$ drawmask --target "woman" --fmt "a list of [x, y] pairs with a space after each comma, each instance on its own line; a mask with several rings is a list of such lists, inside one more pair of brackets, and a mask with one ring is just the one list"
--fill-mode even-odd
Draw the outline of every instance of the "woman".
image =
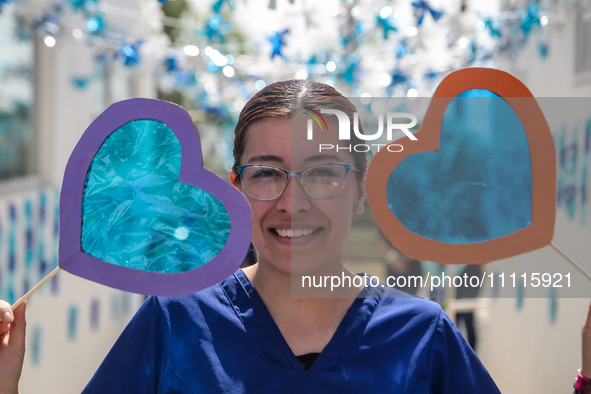
[[[495, 384], [454, 325], [435, 303], [417, 298], [404, 297], [402, 292], [382, 286], [355, 286], [342, 289], [338, 297], [320, 297], [331, 291], [314, 289], [316, 298], [292, 297], [300, 278], [307, 276], [358, 278], [342, 267], [343, 246], [354, 213], [363, 213], [365, 194], [364, 177], [367, 165], [365, 154], [342, 149], [319, 151], [319, 144], [350, 144], [337, 138], [337, 120], [327, 116], [327, 130], [313, 129], [313, 138], [308, 140], [306, 112], [328, 108], [344, 111], [353, 123], [354, 106], [331, 87], [308, 80], [291, 80], [270, 85], [256, 94], [242, 110], [236, 129], [232, 183], [243, 192], [251, 206], [253, 222], [253, 243], [258, 252], [258, 263], [236, 273], [218, 285], [186, 297], [176, 298], [150, 297], [129, 324], [83, 393], [333, 393], [395, 392], [400, 393], [499, 393]], [[11, 366], [0, 378], [9, 393], [15, 392], [22, 361], [25, 312], [17, 310], [4, 352]], [[362, 142], [353, 135], [350, 146]]]

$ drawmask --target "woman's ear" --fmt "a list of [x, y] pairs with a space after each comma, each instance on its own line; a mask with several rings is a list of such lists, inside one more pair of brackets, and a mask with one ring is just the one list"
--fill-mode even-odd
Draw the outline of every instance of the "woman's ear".
[[233, 171], [230, 171], [229, 174], [230, 183], [235, 187], [240, 190], [241, 190], [241, 184], [239, 175]]
[[364, 211], [364, 205], [366, 194], [366, 187], [365, 183], [366, 177], [366, 172], [364, 172], [363, 175], [362, 179], [358, 182], [358, 193], [355, 205], [354, 212], [358, 214], [362, 214]]

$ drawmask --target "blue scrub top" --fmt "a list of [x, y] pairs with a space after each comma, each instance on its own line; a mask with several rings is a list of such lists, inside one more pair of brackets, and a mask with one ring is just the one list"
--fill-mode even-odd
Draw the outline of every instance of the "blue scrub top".
[[354, 301], [331, 340], [307, 372], [290, 349], [254, 287], [242, 270], [238, 270], [234, 275], [217, 285], [189, 296], [175, 298], [149, 297], [121, 335], [83, 392], [87, 394], [146, 393], [349, 393], [444, 393], [451, 394], [474, 393], [482, 394], [500, 393], [492, 379], [458, 330], [437, 303], [419, 298], [405, 296], [402, 292], [383, 286], [367, 288], [367, 296]]

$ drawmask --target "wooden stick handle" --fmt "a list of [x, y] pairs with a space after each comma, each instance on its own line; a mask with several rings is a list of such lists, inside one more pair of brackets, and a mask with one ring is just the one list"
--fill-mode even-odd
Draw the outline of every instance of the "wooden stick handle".
[[58, 266], [42, 280], [32, 288], [13, 305], [12, 306], [12, 307], [13, 312], [19, 306], [34, 293], [61, 270], [62, 269]]
[[572, 265], [580, 272], [589, 280], [591, 281], [591, 275], [587, 272], [578, 264], [563, 251], [559, 248], [552, 242], [550, 242], [550, 246], [566, 260]]

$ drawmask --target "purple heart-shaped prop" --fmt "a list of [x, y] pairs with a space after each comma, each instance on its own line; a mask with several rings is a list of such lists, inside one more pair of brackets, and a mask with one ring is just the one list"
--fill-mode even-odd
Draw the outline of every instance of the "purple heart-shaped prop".
[[[150, 99], [132, 99], [113, 104], [90, 125], [76, 146], [68, 162], [65, 172], [60, 201], [60, 227], [59, 266], [64, 270], [89, 280], [123, 290], [143, 294], [170, 296], [187, 295], [213, 285], [230, 276], [241, 264], [250, 244], [252, 227], [249, 205], [242, 194], [230, 184], [203, 167], [201, 147], [197, 131], [189, 114], [180, 106], [162, 101]], [[173, 132], [181, 147], [181, 161], [178, 182], [206, 191], [200, 195], [208, 195], [223, 204], [230, 221], [230, 230], [221, 250], [204, 264], [182, 272], [157, 272], [120, 265], [105, 261], [87, 253], [82, 246], [82, 220], [86, 217], [84, 201], [90, 167], [102, 146], [112, 133], [128, 123], [137, 120], [148, 120], [160, 122]], [[196, 200], [196, 210], [198, 204], [207, 202]], [[176, 237], [183, 240], [185, 235]], [[202, 243], [209, 240], [200, 239]]]

